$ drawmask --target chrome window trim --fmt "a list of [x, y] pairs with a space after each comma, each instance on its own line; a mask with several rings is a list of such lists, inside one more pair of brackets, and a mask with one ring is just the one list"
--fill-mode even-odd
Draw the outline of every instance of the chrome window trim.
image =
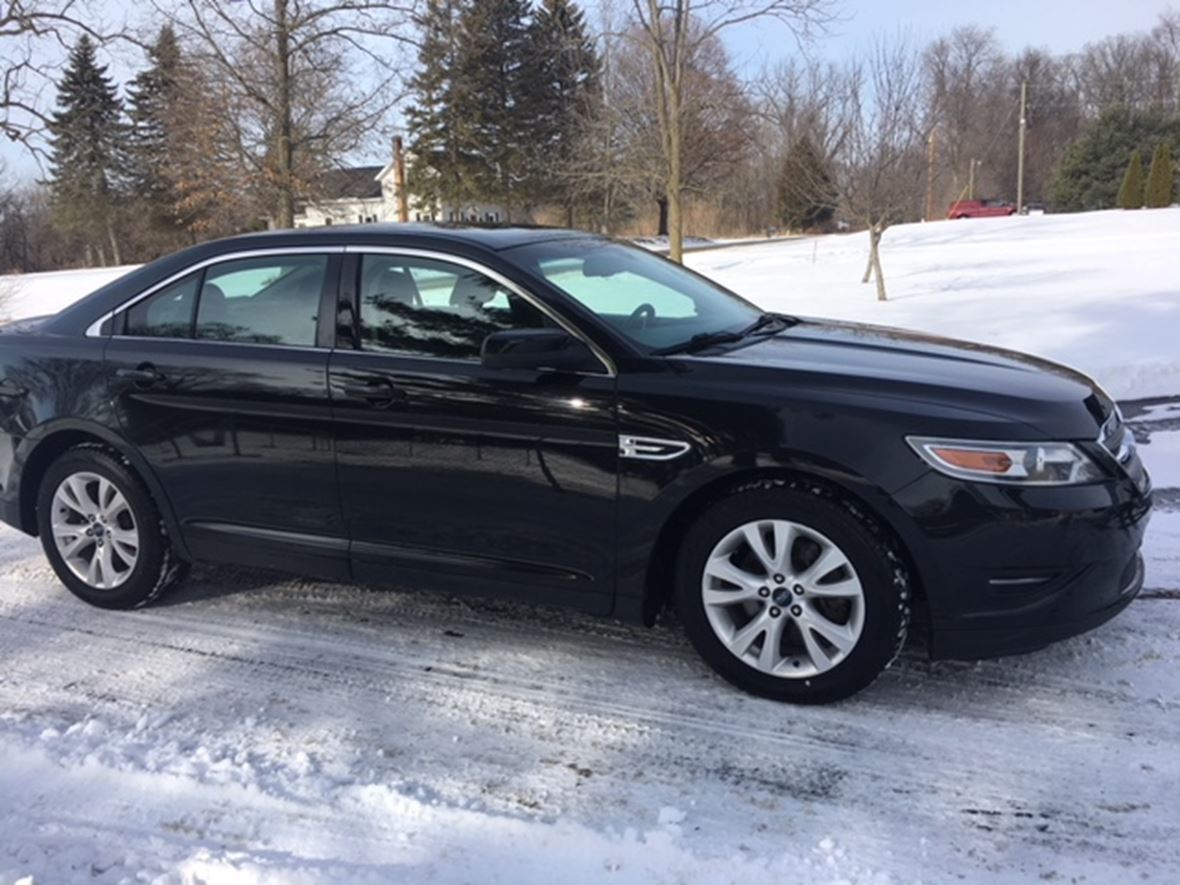
[[[459, 255], [409, 247], [394, 247], [350, 245], [342, 248], [346, 253], [363, 255], [368, 254], [391, 255], [418, 258], [459, 265], [483, 274], [533, 306], [571, 335], [584, 343], [602, 364], [608, 377], [617, 377], [617, 368], [610, 356], [580, 330], [522, 287], [498, 272], [475, 260]], [[408, 352], [386, 351], [366, 351], [362, 348], [351, 352], [419, 359], [432, 359], [440, 361], [470, 364], [479, 361], [420, 355]], [[577, 373], [599, 377], [598, 373]]]
[[[186, 276], [210, 266], [231, 261], [287, 255], [322, 254], [342, 254], [346, 247], [335, 245], [315, 247], [280, 247], [224, 253], [193, 264], [157, 283], [126, 300], [91, 323], [85, 331], [85, 337], [141, 338], [151, 340], [197, 340], [204, 341], [212, 339], [176, 338], [169, 336], [149, 336], [101, 335], [101, 326], [118, 314]], [[315, 345], [304, 346], [286, 345], [300, 349], [312, 349]], [[250, 344], [251, 342], [231, 342], [218, 343], [233, 344]]]
[[125, 341], [160, 342], [164, 341], [198, 345], [212, 344], [226, 346], [236, 346], [261, 347], [273, 349], [296, 351], [304, 353], [316, 352], [325, 356], [330, 352], [330, 348], [314, 345], [297, 345], [237, 340], [226, 340], [207, 338], [179, 338], [164, 336], [110, 335], [113, 340]]

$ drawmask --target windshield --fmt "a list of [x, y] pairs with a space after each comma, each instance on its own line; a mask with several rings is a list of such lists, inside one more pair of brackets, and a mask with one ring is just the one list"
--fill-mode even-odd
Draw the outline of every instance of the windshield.
[[537, 273], [628, 338], [647, 349], [658, 350], [679, 346], [699, 336], [742, 331], [763, 315], [759, 309], [717, 285], [643, 249], [595, 239], [544, 241], [517, 248], [513, 254], [524, 266]]

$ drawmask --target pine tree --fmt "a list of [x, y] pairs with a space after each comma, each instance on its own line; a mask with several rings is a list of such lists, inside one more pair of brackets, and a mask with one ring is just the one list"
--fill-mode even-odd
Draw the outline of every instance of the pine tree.
[[100, 257], [105, 251], [94, 238], [95, 231], [104, 231], [115, 263], [123, 261], [115, 231], [115, 216], [125, 165], [123, 144], [125, 133], [121, 104], [114, 82], [107, 75], [107, 67], [98, 64], [93, 42], [84, 34], [71, 52], [63, 78], [58, 85], [57, 109], [50, 122], [51, 168], [50, 183], [56, 220], [64, 228], [80, 236], [88, 247], [97, 247]]
[[528, 195], [533, 117], [538, 86], [529, 45], [529, 0], [480, 0], [464, 8], [460, 31], [460, 64], [455, 97], [457, 104], [470, 119], [471, 181], [479, 200], [504, 205], [509, 222]]
[[1143, 193], [1141, 160], [1139, 150], [1134, 150], [1127, 166], [1117, 197], [1117, 207], [1124, 209], [1134, 209], [1141, 208], [1143, 204]]
[[1174, 188], [1174, 178], [1171, 155], [1170, 145], [1164, 141], [1158, 145], [1154, 151], [1145, 191], [1145, 204], [1147, 208], [1165, 208], [1172, 205]]
[[535, 77], [533, 112], [533, 168], [539, 171], [534, 181], [540, 200], [559, 202], [566, 210], [566, 224], [573, 226], [575, 191], [568, 174], [582, 125], [592, 112], [599, 93], [600, 65], [593, 44], [588, 35], [584, 14], [572, 0], [543, 0], [530, 27], [531, 77]]
[[788, 151], [781, 170], [778, 185], [779, 218], [789, 230], [803, 230], [820, 227], [830, 221], [834, 214], [838, 196], [836, 186], [826, 160], [810, 138], [804, 134]]
[[409, 83], [413, 102], [406, 112], [409, 134], [410, 164], [408, 174], [410, 190], [425, 204], [441, 211], [444, 205], [461, 206], [475, 196], [469, 180], [472, 138], [470, 110], [463, 105], [460, 96], [468, 91], [459, 84], [462, 73], [460, 35], [463, 17], [470, 7], [470, 0], [430, 0], [415, 19], [421, 34], [417, 71]]
[[173, 181], [174, 156], [176, 149], [176, 133], [181, 95], [182, 59], [175, 32], [166, 24], [160, 31], [156, 42], [149, 50], [150, 66], [135, 77], [129, 88], [130, 107], [129, 184], [142, 209], [142, 216], [153, 231], [167, 239], [174, 239], [179, 227], [177, 220], [177, 197]]
[[1089, 211], [1121, 205], [1117, 197], [1127, 161], [1133, 151], [1141, 151], [1160, 142], [1168, 142], [1174, 156], [1180, 149], [1180, 118], [1168, 118], [1156, 112], [1141, 111], [1124, 107], [1114, 107], [1104, 112], [1099, 119], [1090, 125], [1084, 135], [1066, 151], [1052, 183], [1052, 200], [1055, 211]]

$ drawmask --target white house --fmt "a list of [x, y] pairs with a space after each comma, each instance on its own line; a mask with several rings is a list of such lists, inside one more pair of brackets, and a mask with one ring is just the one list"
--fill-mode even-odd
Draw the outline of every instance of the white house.
[[403, 206], [399, 198], [405, 179], [402, 162], [400, 140], [395, 140], [395, 158], [384, 166], [362, 166], [332, 170], [319, 182], [317, 198], [303, 202], [298, 208], [294, 221], [297, 228], [319, 227], [335, 224], [347, 224], [408, 221], [421, 222], [485, 223], [494, 224], [506, 220], [506, 214], [500, 206], [485, 204], [444, 205], [440, 207], [429, 206], [407, 193]]
[[398, 221], [397, 187], [390, 170], [394, 164], [385, 167], [367, 166], [337, 169], [329, 172], [319, 184], [320, 198], [301, 204], [295, 216], [294, 223], [297, 228], [317, 227], [329, 225]]

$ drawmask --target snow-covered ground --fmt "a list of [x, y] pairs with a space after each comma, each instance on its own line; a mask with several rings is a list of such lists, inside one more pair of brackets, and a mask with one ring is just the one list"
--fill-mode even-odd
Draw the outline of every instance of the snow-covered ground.
[[[200, 569], [178, 593], [146, 612], [112, 613], [84, 607], [56, 583], [34, 540], [0, 528], [0, 885], [32, 877], [36, 883], [693, 882], [778, 883], [1180, 881], [1180, 382], [1174, 281], [1145, 213], [1071, 218], [1007, 219], [894, 229], [883, 256], [896, 300], [880, 307], [857, 281], [864, 250], [852, 236], [696, 254], [691, 261], [773, 308], [915, 326], [1039, 351], [1093, 370], [1120, 396], [1170, 395], [1170, 401], [1127, 403], [1160, 501], [1146, 540], [1147, 587], [1139, 600], [1104, 628], [1035, 654], [979, 664], [929, 664], [914, 647], [865, 694], [824, 709], [789, 707], [745, 696], [715, 678], [672, 624], [649, 631], [542, 609], [306, 582], [234, 569]], [[42, 313], [102, 281], [79, 273], [11, 280], [19, 315]], [[1017, 245], [1039, 238], [1048, 273]], [[1083, 346], [1091, 334], [1114, 344], [1098, 355]], [[1077, 264], [1096, 281], [1059, 282]], [[1026, 276], [1019, 295], [991, 281]], [[1155, 214], [1180, 236], [1180, 212]], [[1099, 228], [1123, 244], [1106, 252]]]
[[[1180, 861], [1180, 511], [1157, 512], [1148, 539], [1148, 590], [1124, 614], [1095, 632], [1032, 655], [976, 664], [929, 664], [915, 648], [868, 691], [837, 707], [795, 708], [744, 696], [714, 677], [672, 625], [648, 631], [546, 610], [286, 580], [252, 572], [203, 569], [174, 597], [154, 609], [128, 614], [85, 608], [55, 582], [34, 541], [5, 528], [0, 539], [0, 883], [34, 875], [36, 882], [626, 882], [857, 883], [1177, 880]], [[1178, 421], [1159, 420], [1143, 451], [1155, 473], [1175, 475]]]

